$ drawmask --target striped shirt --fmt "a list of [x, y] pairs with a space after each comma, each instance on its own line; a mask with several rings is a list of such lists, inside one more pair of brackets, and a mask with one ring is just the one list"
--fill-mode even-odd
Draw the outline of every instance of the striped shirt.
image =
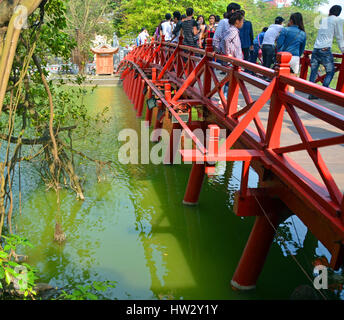
[[177, 35], [180, 29], [184, 30], [183, 31], [183, 38], [184, 36], [183, 44], [189, 46], [196, 47], [197, 44], [195, 40], [195, 36], [193, 32], [193, 28], [196, 27], [197, 27], [197, 23], [193, 18], [184, 21], [179, 24], [178, 23], [176, 27], [173, 31], [173, 34]]
[[240, 37], [239, 33], [239, 29], [232, 25], [229, 25], [228, 33], [227, 34], [224, 39], [224, 54], [227, 55], [231, 55], [236, 58], [241, 59], [243, 59], [243, 54], [242, 50]]

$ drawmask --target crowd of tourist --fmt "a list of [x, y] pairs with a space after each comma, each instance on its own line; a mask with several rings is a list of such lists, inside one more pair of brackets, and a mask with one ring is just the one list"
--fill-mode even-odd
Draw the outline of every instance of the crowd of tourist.
[[[208, 17], [208, 25], [206, 22], [204, 16], [200, 15], [194, 18], [194, 10], [190, 8], [186, 9], [186, 15], [182, 14], [177, 10], [173, 14], [167, 13], [164, 20], [157, 26], [153, 37], [157, 42], [164, 36], [165, 41], [178, 42], [181, 34], [183, 38], [183, 45], [201, 48], [205, 48], [207, 38], [212, 38], [213, 49], [216, 53], [243, 59], [256, 64], [259, 57], [263, 66], [270, 68], [274, 65], [277, 52], [289, 52], [293, 55], [290, 64], [292, 74], [298, 74], [300, 70], [300, 59], [305, 49], [307, 38], [302, 14], [297, 12], [292, 14], [287, 22], [282, 16], [276, 17], [274, 23], [266, 27], [254, 38], [252, 23], [246, 19], [246, 14], [238, 3], [230, 3], [227, 7], [227, 12], [223, 14], [223, 19], [213, 14]], [[340, 50], [344, 53], [343, 20], [339, 18], [342, 10], [341, 6], [335, 5], [330, 8], [328, 16], [321, 21], [314, 47], [311, 60], [311, 68], [310, 81], [315, 82], [318, 72], [319, 66], [323, 65], [326, 70], [326, 75], [323, 85], [328, 88], [335, 72], [334, 59], [331, 50], [334, 38], [336, 38]], [[144, 44], [149, 35], [144, 27], [136, 40], [138, 45]], [[313, 95], [309, 99], [317, 99]]]

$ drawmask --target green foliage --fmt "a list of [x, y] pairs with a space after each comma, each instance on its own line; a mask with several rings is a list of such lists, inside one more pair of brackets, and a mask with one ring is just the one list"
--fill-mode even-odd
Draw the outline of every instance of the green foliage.
[[67, 28], [65, 29], [71, 39], [73, 39], [76, 43], [76, 50], [74, 53], [74, 61], [80, 66], [84, 66], [87, 61], [93, 58], [93, 54], [90, 49], [92, 45], [91, 41], [95, 39], [95, 35], [106, 35], [109, 41], [110, 39], [111, 41], [114, 30], [113, 21], [113, 10], [111, 6], [112, 0], [75, 0], [71, 1], [67, 1], [65, 16], [67, 20]]
[[193, 7], [196, 15], [202, 14], [206, 17], [214, 13], [218, 13], [222, 16], [225, 11], [228, 4], [227, 1], [221, 0], [210, 1], [206, 0], [191, 1], [177, 0], [163, 0], [159, 1], [153, 0], [123, 0], [121, 1], [116, 1], [115, 8], [120, 11], [119, 16], [116, 16], [116, 20], [114, 21], [117, 34], [122, 37], [130, 33], [137, 34], [142, 27], [146, 27], [150, 34], [153, 34], [157, 25], [164, 19], [166, 13], [172, 13], [178, 9], [184, 15], [186, 8]]
[[[66, 5], [69, 0], [49, 0], [45, 6], [45, 10], [44, 23], [41, 25], [38, 43], [35, 53], [41, 57], [43, 63], [54, 57], [61, 57], [65, 60], [70, 59], [71, 50], [75, 48], [77, 42], [66, 32], [67, 26], [66, 13], [67, 9]], [[29, 18], [29, 24], [32, 25], [39, 20], [40, 13], [37, 9]], [[23, 35], [26, 36], [30, 35], [30, 32]]]
[[329, 3], [328, 2], [328, 0], [293, 0], [292, 5], [296, 7], [307, 10], [313, 10], [319, 6], [323, 4]]
[[[231, 2], [226, 0], [216, 0], [212, 1], [202, 0], [194, 1], [196, 0], [163, 0], [159, 1], [153, 0], [116, 0], [115, 9], [119, 12], [114, 22], [116, 31], [121, 37], [129, 37], [134, 40], [142, 26], [146, 28], [152, 36], [157, 26], [168, 12], [172, 14], [174, 11], [178, 10], [183, 14], [188, 7], [194, 8], [195, 16], [201, 14], [205, 16], [206, 20], [210, 14], [218, 15], [222, 18], [227, 6]], [[317, 30], [314, 24], [319, 14], [313, 10], [319, 5], [328, 2], [325, 0], [295, 0], [292, 6], [280, 8], [275, 7], [261, 1], [247, 0], [239, 0], [234, 2], [239, 3], [246, 12], [246, 19], [252, 22], [255, 36], [264, 28], [274, 23], [275, 18], [280, 15], [288, 21], [291, 14], [295, 12], [299, 12], [303, 15], [307, 36], [307, 40], [306, 49], [312, 50], [317, 34]], [[333, 51], [339, 50], [335, 43]]]
[[13, 296], [21, 296], [25, 299], [34, 297], [36, 293], [34, 289], [37, 270], [28, 264], [23, 262], [21, 263], [17, 262], [15, 258], [17, 256], [16, 253], [20, 246], [28, 246], [32, 247], [32, 245], [28, 240], [17, 235], [12, 234], [8, 236], [1, 236], [5, 240], [2, 244], [2, 249], [0, 249], [0, 297]]
[[103, 295], [108, 288], [115, 288], [118, 282], [114, 281], [95, 281], [91, 283], [93, 284], [87, 285], [76, 285], [76, 289], [71, 290], [70, 292], [65, 292], [67, 291], [63, 290], [62, 293], [57, 299], [62, 300], [94, 300], [105, 299], [104, 295]]

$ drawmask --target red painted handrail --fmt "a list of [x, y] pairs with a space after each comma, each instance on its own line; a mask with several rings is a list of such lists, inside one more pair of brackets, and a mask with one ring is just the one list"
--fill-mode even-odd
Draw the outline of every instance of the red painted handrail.
[[[336, 87], [336, 90], [344, 93], [344, 54], [339, 54], [335, 53], [333, 54], [334, 58], [342, 59], [341, 60], [341, 61], [335, 63], [335, 72], [338, 72], [338, 79]], [[311, 65], [311, 59], [312, 51], [306, 50], [305, 52], [304, 50], [304, 55], [301, 59], [301, 65], [300, 78], [305, 79], [306, 81], [308, 74], [309, 68]], [[322, 75], [318, 74], [318, 76], [316, 80], [316, 82], [321, 82], [321, 84], [324, 80], [326, 75]]]

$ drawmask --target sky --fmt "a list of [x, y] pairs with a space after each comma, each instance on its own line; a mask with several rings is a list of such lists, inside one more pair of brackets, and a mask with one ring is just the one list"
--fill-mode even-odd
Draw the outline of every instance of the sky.
[[[344, 0], [329, 0], [327, 4], [320, 6], [319, 9], [322, 13], [327, 14], [328, 14], [330, 8], [334, 5], [341, 5], [343, 9], [341, 14], [340, 17], [344, 19]], [[293, 0], [289, 0], [289, 3], [293, 2], [291, 1]]]

